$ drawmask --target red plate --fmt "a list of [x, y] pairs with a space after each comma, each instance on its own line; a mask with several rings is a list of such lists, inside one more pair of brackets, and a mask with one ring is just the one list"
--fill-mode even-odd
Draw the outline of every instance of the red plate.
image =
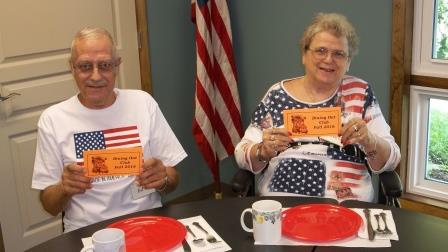
[[347, 208], [335, 205], [325, 204], [309, 204], [307, 205], [301, 205], [285, 210], [282, 216], [282, 233], [287, 237], [306, 241], [323, 242], [335, 241], [349, 237], [356, 234], [362, 222], [361, 217], [355, 212]]
[[112, 224], [108, 227], [120, 228], [125, 232], [126, 252], [154, 251], [152, 252], [160, 251], [166, 251], [176, 246], [182, 242], [186, 235], [186, 229], [184, 225], [178, 221], [172, 218], [156, 216], [145, 216], [143, 217], [138, 217], [122, 220]]

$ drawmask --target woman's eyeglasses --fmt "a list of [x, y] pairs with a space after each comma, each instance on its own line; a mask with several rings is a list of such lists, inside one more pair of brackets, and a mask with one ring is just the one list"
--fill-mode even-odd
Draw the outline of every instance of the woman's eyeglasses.
[[328, 54], [331, 53], [331, 57], [335, 60], [339, 61], [343, 61], [347, 59], [349, 54], [342, 50], [331, 50], [327, 48], [323, 47], [319, 47], [317, 48], [309, 48], [309, 49], [312, 53], [312, 54], [316, 59], [321, 60], [327, 58]]
[[78, 70], [83, 73], [92, 73], [95, 66], [97, 67], [98, 71], [102, 73], [106, 73], [112, 71], [118, 64], [118, 60], [113, 59], [111, 60], [100, 61], [95, 64], [94, 63], [87, 61], [82, 61], [75, 64], [74, 63], [74, 68]]

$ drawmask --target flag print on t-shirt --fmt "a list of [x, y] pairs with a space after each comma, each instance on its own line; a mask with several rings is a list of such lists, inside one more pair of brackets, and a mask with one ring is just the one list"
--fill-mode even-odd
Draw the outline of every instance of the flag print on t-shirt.
[[74, 134], [75, 147], [76, 155], [76, 160], [78, 165], [84, 165], [83, 152], [87, 150], [98, 150], [103, 149], [124, 148], [137, 147], [141, 146], [138, 130], [137, 126], [126, 126], [128, 127], [123, 127], [103, 130], [87, 132], [78, 133]]
[[358, 196], [352, 192], [354, 188], [358, 188], [367, 174], [367, 169], [361, 159], [353, 156], [348, 155], [336, 149], [328, 148], [327, 150], [327, 154], [333, 161], [329, 173], [329, 179], [327, 185], [327, 190], [334, 190], [338, 199], [357, 198]]

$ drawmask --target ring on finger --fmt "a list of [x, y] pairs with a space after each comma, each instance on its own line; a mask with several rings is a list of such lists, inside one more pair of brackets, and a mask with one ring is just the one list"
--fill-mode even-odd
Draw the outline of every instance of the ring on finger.
[[357, 132], [359, 131], [358, 127], [356, 126], [358, 125], [353, 125], [354, 131]]

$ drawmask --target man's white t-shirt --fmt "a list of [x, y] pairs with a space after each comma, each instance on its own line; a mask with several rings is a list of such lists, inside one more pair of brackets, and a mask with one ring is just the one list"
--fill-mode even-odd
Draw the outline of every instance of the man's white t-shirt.
[[[41, 190], [60, 181], [64, 165], [71, 163], [83, 164], [82, 150], [97, 149], [122, 148], [142, 146], [145, 160], [151, 157], [160, 159], [165, 166], [174, 166], [184, 159], [187, 155], [168, 124], [154, 99], [148, 94], [139, 90], [126, 90], [114, 89], [117, 98], [113, 105], [104, 109], [95, 110], [87, 108], [81, 104], [77, 96], [50, 107], [43, 112], [38, 123], [38, 136], [34, 169], [32, 181], [32, 188]], [[65, 209], [64, 224], [66, 232], [103, 220], [130, 213], [162, 206], [159, 192], [155, 192], [141, 198], [133, 199], [131, 195], [131, 187], [135, 182], [135, 176], [106, 176], [94, 178], [93, 187], [82, 194], [74, 195]]]

